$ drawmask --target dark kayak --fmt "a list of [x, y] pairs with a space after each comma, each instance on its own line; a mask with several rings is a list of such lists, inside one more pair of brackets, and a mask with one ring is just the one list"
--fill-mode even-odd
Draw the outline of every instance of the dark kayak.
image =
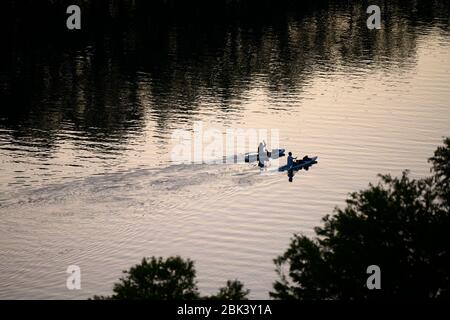
[[[268, 158], [275, 159], [285, 156], [285, 149], [274, 149], [270, 152], [271, 151], [267, 152], [267, 154]], [[256, 153], [249, 153], [245, 154], [245, 162], [254, 162], [259, 160], [259, 156], [258, 153], [254, 152]]]
[[312, 157], [306, 160], [301, 160], [297, 162], [295, 162], [293, 166], [290, 166], [286, 165], [279, 168], [278, 170], [282, 172], [284, 171], [293, 170], [299, 170], [301, 169], [309, 166], [316, 163], [318, 158], [317, 156], [313, 157]]

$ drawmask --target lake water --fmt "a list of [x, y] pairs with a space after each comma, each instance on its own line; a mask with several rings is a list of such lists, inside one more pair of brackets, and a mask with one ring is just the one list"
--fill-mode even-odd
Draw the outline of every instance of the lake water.
[[[267, 298], [276, 276], [272, 260], [283, 253], [294, 233], [311, 235], [323, 216], [332, 213], [335, 206], [343, 206], [347, 195], [377, 181], [377, 173], [399, 174], [409, 168], [414, 176], [427, 176], [430, 167], [427, 161], [444, 136], [450, 136], [450, 41], [448, 5], [432, 5], [426, 10], [392, 4], [382, 30], [366, 30], [364, 6], [330, 2], [327, 6], [287, 14], [281, 19], [245, 22], [238, 19], [214, 24], [166, 22], [150, 32], [137, 23], [117, 34], [108, 30], [78, 39], [75, 44], [30, 44], [27, 39], [10, 44], [0, 71], [1, 109], [0, 116], [0, 298], [63, 299], [84, 299], [96, 294], [109, 294], [122, 271], [139, 262], [145, 256], [180, 255], [195, 261], [200, 292], [212, 294], [229, 279], [240, 279], [251, 292], [251, 298]], [[279, 145], [299, 155], [317, 155], [320, 161], [307, 171], [299, 171], [289, 183], [286, 173], [277, 173], [275, 164], [263, 173], [252, 164], [174, 164], [170, 156], [172, 133], [179, 128], [190, 131], [199, 120], [205, 129], [279, 129]], [[79, 265], [82, 273], [82, 290], [66, 290], [67, 266]]]

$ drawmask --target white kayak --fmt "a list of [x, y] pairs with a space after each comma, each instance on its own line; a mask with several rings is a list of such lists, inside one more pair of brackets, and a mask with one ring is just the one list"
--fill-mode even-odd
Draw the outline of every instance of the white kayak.
[[[274, 149], [270, 152], [267, 152], [267, 155], [269, 159], [277, 159], [277, 158], [285, 156], [285, 149]], [[246, 153], [245, 156], [245, 162], [254, 162], [259, 160], [259, 156], [258, 153], [254, 152], [256, 153]]]

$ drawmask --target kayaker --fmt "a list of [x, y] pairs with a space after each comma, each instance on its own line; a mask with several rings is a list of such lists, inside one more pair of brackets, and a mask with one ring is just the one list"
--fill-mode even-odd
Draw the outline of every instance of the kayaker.
[[287, 164], [288, 168], [291, 168], [294, 164], [294, 160], [297, 159], [292, 156], [292, 152], [289, 152], [288, 155], [287, 160]]
[[260, 167], [264, 167], [265, 165], [265, 161], [267, 161], [267, 155], [266, 144], [264, 140], [264, 144], [262, 141], [259, 145], [258, 148], [258, 166]]
[[262, 143], [261, 141], [258, 147], [258, 151], [257, 152], [260, 157], [262, 155], [260, 154], [267, 155], [266, 144], [264, 140]]

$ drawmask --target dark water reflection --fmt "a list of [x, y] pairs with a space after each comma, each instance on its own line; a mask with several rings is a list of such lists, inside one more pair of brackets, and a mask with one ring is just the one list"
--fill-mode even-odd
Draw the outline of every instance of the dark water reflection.
[[[61, 26], [62, 19], [45, 18], [44, 28], [35, 29], [30, 25], [39, 15], [33, 15], [28, 24], [12, 14], [4, 23], [9, 22], [10, 37], [6, 48], [2, 50], [2, 66], [0, 72], [1, 101], [0, 124], [17, 143], [37, 143], [40, 148], [51, 149], [60, 132], [69, 128], [89, 140], [102, 141], [108, 136], [117, 138], [117, 145], [112, 139], [110, 148], [118, 147], [130, 135], [139, 134], [145, 125], [145, 115], [150, 114], [156, 121], [159, 130], [176, 127], [178, 122], [188, 121], [196, 114], [200, 99], [211, 99], [215, 105], [217, 116], [226, 118], [229, 113], [239, 116], [239, 105], [229, 101], [239, 101], [255, 79], [262, 82], [272, 96], [285, 95], [298, 90], [318, 73], [326, 72], [339, 67], [369, 73], [372, 68], [408, 68], [415, 57], [417, 34], [426, 33], [431, 26], [438, 26], [444, 32], [448, 31], [450, 6], [440, 1], [390, 1], [381, 3], [383, 15], [383, 32], [370, 32], [365, 25], [365, 3], [349, 3], [345, 1], [330, 1], [308, 2], [296, 6], [284, 4], [276, 6], [251, 4], [241, 5], [239, 1], [217, 7], [205, 6], [200, 9], [191, 7], [181, 1], [158, 2], [136, 1], [133, 7], [130, 1], [120, 1], [108, 6], [87, 4], [85, 27], [78, 34], [64, 30]], [[21, 6], [7, 1], [14, 13], [27, 17]], [[38, 12], [49, 9], [42, 2], [27, 4]], [[59, 6], [50, 6], [58, 17], [65, 6], [63, 0]]]

